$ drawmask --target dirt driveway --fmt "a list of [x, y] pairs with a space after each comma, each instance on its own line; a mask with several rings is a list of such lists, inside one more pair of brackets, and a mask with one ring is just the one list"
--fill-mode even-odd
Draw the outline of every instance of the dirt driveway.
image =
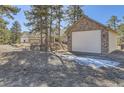
[[58, 58], [48, 53], [49, 54], [43, 53], [45, 52], [27, 51], [17, 51], [19, 50], [13, 51], [6, 51], [2, 52], [2, 48], [1, 47], [0, 64], [0, 84], [1, 88], [3, 86], [11, 87], [13, 86], [18, 87], [16, 86], [25, 87], [32, 87], [30, 86], [37, 87], [42, 86], [59, 87], [63, 86], [64, 87], [85, 87], [110, 86], [124, 86], [124, 71], [112, 68], [98, 68], [98, 69], [87, 66], [79, 65], [72, 61], [64, 61], [64, 66], [62, 63]]

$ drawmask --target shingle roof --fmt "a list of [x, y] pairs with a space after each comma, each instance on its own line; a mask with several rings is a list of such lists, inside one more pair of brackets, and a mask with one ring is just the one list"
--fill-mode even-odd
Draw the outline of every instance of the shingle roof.
[[112, 29], [113, 28], [108, 27], [101, 23], [96, 21], [97, 20], [92, 19], [85, 15], [83, 15], [80, 19], [69, 27], [66, 31], [67, 34], [69, 30], [70, 32], [70, 29], [78, 23], [81, 21], [79, 20], [83, 20], [81, 19], [85, 18], [91, 21], [96, 23], [97, 24], [98, 24], [106, 29], [108, 30], [106, 31], [111, 31], [115, 33], [117, 33], [117, 31]]

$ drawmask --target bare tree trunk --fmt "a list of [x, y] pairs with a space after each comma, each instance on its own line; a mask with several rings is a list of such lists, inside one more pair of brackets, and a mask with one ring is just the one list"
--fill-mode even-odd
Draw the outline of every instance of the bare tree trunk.
[[51, 48], [52, 40], [52, 35], [51, 37], [52, 31], [52, 6], [51, 8], [51, 12], [50, 15], [51, 13], [50, 20], [50, 40], [49, 41], [50, 51], [52, 51], [52, 46]]
[[[61, 29], [61, 16], [60, 16], [58, 18], [58, 28], [59, 38], [59, 42], [60, 46], [64, 49], [61, 39], [61, 31], [60, 33]], [[58, 12], [59, 14], [60, 15], [61, 11], [61, 10], [60, 6]]]
[[40, 23], [40, 52], [42, 49], [43, 44], [42, 33], [43, 35], [42, 28], [42, 18], [41, 16]]
[[74, 24], [76, 21], [76, 5], [74, 5]]
[[116, 22], [114, 20], [114, 30], [116, 30]]
[[48, 28], [47, 24], [48, 26], [47, 20], [48, 22], [47, 15], [45, 18], [45, 22], [46, 28], [45, 26], [46, 32], [45, 31], [46, 35], [45, 42], [46, 44], [45, 51], [48, 52]]
[[[61, 18], [59, 15], [58, 22], [58, 26], [59, 38], [59, 43], [60, 41], [60, 33], [61, 27], [60, 29], [61, 24], [60, 26]], [[59, 12], [58, 12], [60, 16], [61, 11], [59, 6]]]
[[55, 50], [55, 30], [53, 33], [53, 47]]
[[[76, 10], [77, 12], [79, 9], [79, 5], [77, 5]], [[79, 15], [77, 13], [77, 17], [76, 22], [79, 18]]]

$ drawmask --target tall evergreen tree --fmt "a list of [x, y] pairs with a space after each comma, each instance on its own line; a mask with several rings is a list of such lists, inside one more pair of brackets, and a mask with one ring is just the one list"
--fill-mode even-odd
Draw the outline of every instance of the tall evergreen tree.
[[7, 22], [2, 19], [0, 19], [0, 44], [6, 44], [10, 42], [10, 38], [9, 38], [11, 35], [7, 28]]
[[12, 35], [12, 43], [19, 43], [21, 30], [21, 26], [19, 22], [17, 21], [16, 20], [13, 24], [12, 29], [11, 27]]
[[45, 47], [46, 45], [45, 49], [47, 52], [48, 48], [48, 21], [49, 11], [48, 13], [49, 9], [49, 6], [45, 5], [37, 6], [33, 5], [32, 7], [31, 5], [31, 10], [30, 11], [26, 11], [25, 13], [26, 17], [28, 20], [27, 26], [30, 26], [32, 30], [32, 31], [39, 32], [41, 37], [41, 44], [40, 48], [42, 51], [43, 41], [43, 35], [45, 38], [44, 37], [45, 43]]
[[53, 35], [53, 22], [55, 19], [55, 6], [51, 5], [49, 9], [49, 45], [51, 52], [52, 50], [53, 38], [52, 33]]
[[67, 19], [66, 20], [68, 21], [68, 25], [70, 25], [77, 21], [77, 19], [78, 21], [80, 17], [84, 15], [83, 14], [82, 6], [78, 5], [71, 5], [67, 7], [66, 13], [67, 15]]
[[108, 21], [108, 26], [114, 29], [115, 30], [117, 30], [118, 24], [118, 22], [121, 20], [118, 20], [117, 16], [111, 16], [111, 17]]
[[0, 17], [8, 17], [6, 18], [14, 19], [13, 16], [14, 15], [16, 15], [20, 10], [20, 9], [14, 6], [8, 5], [0, 5]]
[[63, 15], [64, 11], [63, 10], [63, 6], [61, 5], [59, 5], [55, 7], [56, 9], [56, 13], [55, 18], [56, 16], [56, 23], [58, 24], [56, 24], [58, 36], [60, 38], [61, 25], [61, 21], [63, 20]]
[[0, 5], [0, 43], [5, 44], [10, 43], [10, 41], [11, 41], [9, 37], [11, 36], [11, 32], [9, 30], [8, 32], [7, 26], [8, 22], [7, 22], [2, 18], [5, 17], [10, 19], [14, 19], [13, 15], [16, 15], [20, 10], [20, 9], [14, 6], [8, 5]]
[[[55, 28], [53, 27], [53, 29], [56, 31], [53, 31], [54, 32], [54, 36], [53, 37], [54, 38], [54, 44], [56, 40], [58, 41], [56, 43], [60, 46], [60, 45], [63, 45], [61, 44], [61, 33], [60, 33], [61, 32], [61, 27], [63, 26], [61, 25], [64, 18], [64, 6], [63, 5], [56, 5], [56, 6], [54, 6], [54, 13], [53, 13], [54, 15], [53, 16], [54, 16], [54, 20], [53, 20], [55, 25]], [[55, 45], [55, 44], [54, 45]]]
[[124, 23], [120, 24], [118, 27], [118, 31], [121, 36], [124, 36]]
[[124, 36], [124, 17], [123, 15], [121, 22], [118, 26], [118, 31], [121, 36]]

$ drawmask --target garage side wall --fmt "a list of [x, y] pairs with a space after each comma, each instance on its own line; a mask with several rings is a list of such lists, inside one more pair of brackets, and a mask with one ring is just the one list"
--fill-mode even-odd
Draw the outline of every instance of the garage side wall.
[[117, 49], [117, 34], [113, 33], [114, 32], [109, 32], [109, 53]]
[[107, 54], [109, 50], [109, 41], [108, 37], [109, 39], [108, 32], [105, 27], [102, 26], [96, 22], [93, 21], [84, 17], [85, 18], [80, 19], [79, 22], [74, 25], [69, 29], [67, 37], [68, 37], [68, 43], [67, 41], [68, 45], [68, 50], [71, 51], [72, 51], [72, 32], [79, 31], [86, 31], [95, 30], [93, 31], [97, 30], [101, 30], [101, 53], [103, 54]]

